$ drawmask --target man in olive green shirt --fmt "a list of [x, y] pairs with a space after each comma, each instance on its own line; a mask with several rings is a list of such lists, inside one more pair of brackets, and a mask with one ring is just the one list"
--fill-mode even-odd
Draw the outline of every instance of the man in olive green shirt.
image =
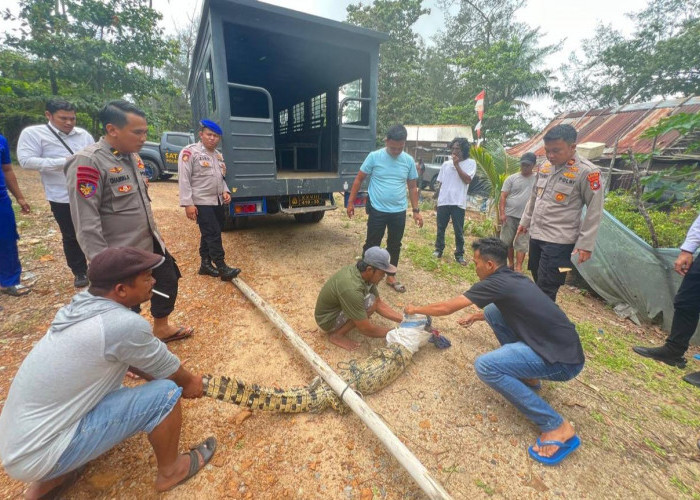
[[348, 350], [353, 350], [359, 347], [358, 343], [351, 340], [347, 336], [353, 328], [358, 328], [362, 334], [371, 337], [385, 337], [390, 329], [372, 324], [368, 317], [375, 312], [388, 319], [400, 323], [403, 318], [401, 313], [393, 310], [390, 306], [381, 300], [376, 285], [387, 275], [393, 275], [396, 271], [396, 267], [390, 264], [390, 257], [387, 250], [372, 246], [365, 253], [363, 259], [354, 264], [343, 267], [326, 282], [319, 293], [315, 309], [315, 319], [320, 328], [329, 334], [329, 341]]

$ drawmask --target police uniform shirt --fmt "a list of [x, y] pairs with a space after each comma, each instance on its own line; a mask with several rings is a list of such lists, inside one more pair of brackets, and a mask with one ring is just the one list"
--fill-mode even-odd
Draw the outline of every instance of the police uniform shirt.
[[79, 243], [88, 260], [92, 260], [101, 251], [109, 247], [133, 246], [148, 251], [154, 252], [154, 237], [161, 248], [156, 250], [165, 254], [165, 246], [156, 226], [152, 211], [146, 184], [142, 176], [144, 165], [137, 153], [121, 153], [110, 146], [102, 137], [98, 142], [84, 149], [68, 159], [65, 170], [71, 213]]
[[230, 192], [225, 180], [226, 167], [221, 154], [217, 151], [209, 152], [200, 141], [184, 148], [180, 153], [178, 159], [178, 174], [180, 206], [203, 205], [223, 205], [223, 192]]
[[[528, 229], [532, 239], [561, 244], [575, 244], [575, 248], [593, 252], [603, 209], [603, 192], [599, 169], [590, 162], [576, 155], [563, 166], [555, 167], [547, 160], [539, 169], [532, 194], [523, 214], [520, 225]], [[585, 217], [581, 220], [582, 208], [585, 204], [587, 208]]]

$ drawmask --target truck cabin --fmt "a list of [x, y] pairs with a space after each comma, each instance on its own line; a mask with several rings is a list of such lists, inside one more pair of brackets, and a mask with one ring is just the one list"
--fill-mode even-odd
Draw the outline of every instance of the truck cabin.
[[374, 147], [376, 128], [377, 63], [379, 43], [387, 38], [385, 34], [250, 0], [205, 0], [199, 34], [190, 75], [194, 119], [213, 117], [221, 122], [224, 133], [222, 148], [229, 167], [227, 177], [229, 184], [241, 180], [340, 177], [353, 179], [367, 153]]

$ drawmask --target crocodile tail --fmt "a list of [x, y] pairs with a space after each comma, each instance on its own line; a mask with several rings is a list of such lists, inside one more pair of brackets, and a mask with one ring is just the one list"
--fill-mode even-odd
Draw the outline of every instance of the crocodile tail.
[[276, 388], [264, 387], [253, 384], [248, 384], [235, 378], [206, 376], [204, 380], [205, 384], [205, 396], [253, 409], [283, 413], [319, 412], [331, 405], [329, 394], [335, 396], [325, 385], [312, 382], [309, 386], [293, 388], [285, 390]]

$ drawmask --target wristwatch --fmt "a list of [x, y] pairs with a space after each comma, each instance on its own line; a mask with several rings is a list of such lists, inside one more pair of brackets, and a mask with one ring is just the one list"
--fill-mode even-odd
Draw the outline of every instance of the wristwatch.
[[420, 211], [420, 209], [418, 208], [414, 208], [412, 209], [413, 213], [419, 213]]

